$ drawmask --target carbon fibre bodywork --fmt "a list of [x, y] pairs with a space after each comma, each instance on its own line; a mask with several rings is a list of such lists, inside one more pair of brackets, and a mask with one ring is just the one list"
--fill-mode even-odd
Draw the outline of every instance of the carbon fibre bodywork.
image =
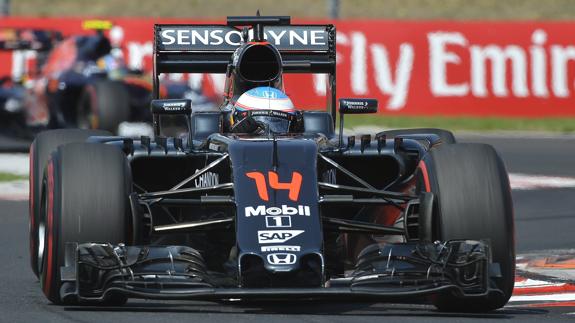
[[[105, 301], [122, 297], [219, 300], [224, 299], [347, 298], [378, 300], [402, 299], [439, 294], [466, 300], [487, 300], [491, 303], [479, 308], [484, 311], [503, 306], [511, 292], [501, 290], [496, 280], [504, 279], [500, 264], [492, 260], [492, 245], [483, 232], [467, 237], [442, 238], [440, 214], [424, 159], [446, 145], [436, 133], [418, 132], [390, 135], [383, 131], [373, 135], [343, 136], [343, 115], [351, 113], [372, 113], [378, 109], [375, 100], [340, 99], [340, 132], [335, 134], [335, 28], [331, 26], [292, 26], [286, 17], [259, 17], [229, 17], [227, 26], [157, 25], [155, 29], [155, 89], [158, 96], [159, 74], [163, 72], [226, 72], [225, 105], [233, 104], [238, 92], [267, 82], [281, 87], [281, 72], [327, 73], [327, 112], [303, 112], [304, 131], [300, 133], [274, 133], [268, 129], [257, 133], [236, 133], [229, 127], [227, 109], [216, 112], [193, 112], [189, 101], [175, 100], [153, 102], [155, 138], [89, 137], [88, 142], [115, 146], [124, 152], [129, 170], [125, 181], [131, 183], [129, 228], [125, 244], [113, 245], [100, 241], [68, 241], [61, 273], [60, 298], [65, 301]], [[209, 42], [195, 47], [174, 37], [190, 31], [204, 31], [207, 36], [225, 34], [231, 38], [222, 48], [209, 49]], [[264, 41], [264, 34], [281, 28], [299, 37], [301, 43], [293, 48], [280, 44], [278, 48]], [[183, 117], [189, 129], [180, 136], [168, 137], [163, 134], [162, 121], [164, 117]], [[255, 40], [234, 44], [232, 37], [249, 37], [249, 29], [234, 29], [238, 26], [251, 26]], [[274, 69], [268, 73], [244, 73], [248, 66]], [[304, 42], [304, 34], [315, 35], [316, 44]], [[469, 219], [462, 216], [456, 221], [464, 222]]]
[[[133, 182], [138, 191], [131, 196], [133, 232], [140, 232], [134, 246], [114, 246], [103, 244], [70, 244], [66, 253], [67, 265], [62, 268], [62, 298], [85, 300], [103, 300], [119, 293], [130, 297], [164, 299], [280, 298], [295, 296], [314, 298], [340, 298], [350, 295], [362, 298], [385, 300], [441, 293], [475, 296], [501, 292], [489, 286], [489, 278], [500, 275], [496, 264], [491, 263], [489, 244], [484, 241], [432, 241], [425, 236], [430, 230], [424, 196], [416, 194], [416, 176], [418, 161], [432, 146], [442, 144], [436, 135], [409, 136], [386, 140], [384, 132], [373, 140], [363, 137], [363, 144], [355, 145], [353, 137], [348, 137], [348, 146], [338, 147], [337, 138], [317, 134], [259, 137], [215, 134], [208, 137], [199, 149], [184, 149], [185, 143], [175, 138], [157, 138], [155, 142], [148, 138], [92, 137], [88, 141], [114, 145], [123, 150], [130, 162]], [[294, 173], [301, 174], [297, 195], [288, 187], [277, 184], [294, 183]], [[260, 174], [267, 193], [261, 192], [253, 173]], [[269, 180], [269, 175], [276, 173], [277, 183]], [[372, 165], [382, 165], [375, 174]], [[172, 169], [169, 176], [163, 171], [150, 171]], [[166, 243], [173, 247], [158, 247]]]

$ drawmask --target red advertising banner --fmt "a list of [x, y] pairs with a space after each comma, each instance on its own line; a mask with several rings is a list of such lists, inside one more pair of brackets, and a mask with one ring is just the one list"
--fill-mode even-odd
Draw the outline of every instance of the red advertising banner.
[[[575, 40], [571, 32], [575, 27], [575, 22], [473, 22], [427, 21], [416, 22], [371, 20], [345, 20], [335, 22], [337, 29], [337, 97], [371, 97], [379, 99], [381, 113], [392, 115], [421, 115], [543, 117], [575, 116]], [[108, 33], [115, 45], [123, 49], [127, 64], [131, 67], [149, 70], [151, 66], [153, 23], [222, 23], [222, 21], [192, 21], [183, 19], [113, 18], [114, 26]], [[286, 91], [297, 106], [308, 108], [324, 106], [325, 77], [321, 75], [287, 75], [286, 80]], [[0, 26], [46, 28], [61, 30], [65, 35], [90, 33], [82, 29], [83, 19], [67, 18], [2, 18]], [[18, 75], [26, 72], [27, 61], [34, 58], [34, 52], [17, 51], [12, 53], [0, 53], [0, 75]], [[209, 93], [221, 93], [223, 86], [223, 75], [170, 75], [171, 78], [185, 78], [194, 87], [201, 87]], [[300, 23], [326, 23], [326, 21], [296, 21]]]

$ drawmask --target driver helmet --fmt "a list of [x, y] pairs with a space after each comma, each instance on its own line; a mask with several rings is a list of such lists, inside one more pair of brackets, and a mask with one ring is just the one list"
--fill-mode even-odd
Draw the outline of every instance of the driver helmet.
[[[275, 88], [266, 86], [253, 88], [245, 92], [238, 98], [233, 107], [230, 117], [230, 123], [232, 132], [239, 132], [243, 133], [247, 132], [290, 133], [294, 133], [303, 132], [303, 116], [301, 112], [295, 109], [293, 104], [289, 97], [280, 90]], [[240, 127], [233, 127], [239, 124], [242, 120], [248, 116], [258, 123], [258, 127], [250, 129], [246, 131]]]

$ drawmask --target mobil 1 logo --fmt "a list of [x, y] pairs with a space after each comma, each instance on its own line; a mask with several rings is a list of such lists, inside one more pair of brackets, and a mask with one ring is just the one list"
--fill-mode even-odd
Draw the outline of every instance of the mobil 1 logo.
[[289, 216], [266, 216], [265, 219], [267, 228], [287, 228], [291, 227], [291, 217]]

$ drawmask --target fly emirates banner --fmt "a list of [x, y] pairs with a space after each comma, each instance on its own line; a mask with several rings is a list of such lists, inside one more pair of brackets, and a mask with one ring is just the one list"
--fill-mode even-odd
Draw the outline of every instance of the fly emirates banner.
[[[368, 97], [380, 100], [380, 114], [399, 115], [500, 116], [505, 117], [550, 117], [575, 116], [575, 38], [571, 31], [575, 29], [575, 22], [447, 21], [413, 21], [359, 20], [324, 21], [294, 20], [298, 24], [335, 24], [337, 29], [337, 97]], [[106, 32], [115, 47], [122, 48], [126, 63], [130, 68], [151, 71], [153, 48], [153, 23], [170, 23], [221, 24], [225, 21], [207, 21], [180, 19], [111, 18], [114, 27]], [[285, 90], [297, 106], [303, 109], [319, 109], [325, 106], [326, 79], [324, 75], [297, 75], [285, 76]], [[82, 29], [84, 19], [68, 18], [12, 18], [0, 19], [0, 27], [21, 27], [54, 29], [62, 31], [65, 36], [94, 33]], [[30, 51], [0, 52], [0, 74], [17, 77], [33, 72], [36, 53]], [[216, 99], [223, 92], [224, 74], [204, 74], [169, 74], [162, 77], [182, 81]], [[295, 35], [293, 41], [303, 43], [315, 40], [310, 37]], [[198, 33], [196, 41], [203, 41]], [[276, 32], [274, 39], [282, 33]]]

